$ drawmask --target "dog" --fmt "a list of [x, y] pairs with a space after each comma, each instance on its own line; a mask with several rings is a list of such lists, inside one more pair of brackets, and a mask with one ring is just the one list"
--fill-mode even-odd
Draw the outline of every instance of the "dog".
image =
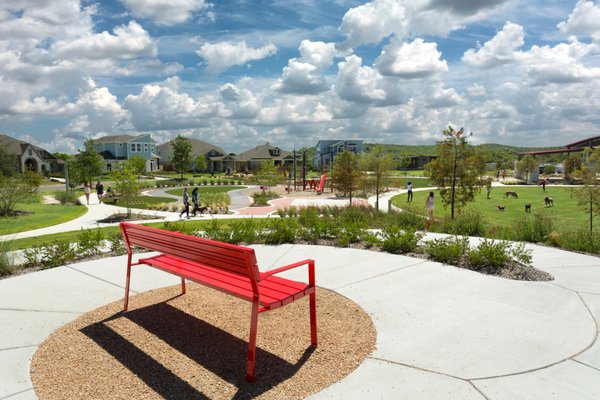
[[495, 206], [497, 207], [499, 211], [504, 211], [505, 209], [505, 205], [499, 205]]
[[201, 214], [204, 214], [207, 210], [210, 215], [212, 212], [210, 208], [211, 207], [205, 206], [202, 207], [200, 207], [192, 214], [195, 216], [197, 211], [198, 212]]
[[553, 198], [548, 196], [547, 195], [544, 199], [544, 206], [549, 207], [553, 207]]
[[526, 204], [525, 205], [525, 212], [527, 213], [531, 213], [531, 205], [532, 204], [528, 203]]
[[516, 192], [510, 191], [506, 191], [504, 195], [504, 197], [505, 199], [511, 197], [517, 199], [518, 199], [518, 196]]

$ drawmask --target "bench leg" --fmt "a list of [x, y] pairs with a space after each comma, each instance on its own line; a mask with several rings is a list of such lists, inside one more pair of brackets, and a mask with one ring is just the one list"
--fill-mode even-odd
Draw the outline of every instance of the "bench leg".
[[182, 290], [182, 294], [185, 294], [186, 292], [186, 287], [185, 278], [181, 278], [181, 284]]
[[128, 311], [129, 293], [130, 284], [131, 266], [131, 255], [129, 255], [129, 256], [126, 275], [126, 284], [125, 288], [124, 305], [124, 311]]
[[248, 354], [247, 369], [246, 380], [252, 383], [255, 379], [254, 374], [254, 369], [256, 350], [256, 344], [258, 321], [258, 301], [257, 299], [252, 302], [252, 311], [250, 329], [250, 334], [248, 346]]
[[317, 325], [316, 302], [316, 293], [314, 292], [309, 295], [310, 317], [311, 339], [311, 344], [317, 347]]

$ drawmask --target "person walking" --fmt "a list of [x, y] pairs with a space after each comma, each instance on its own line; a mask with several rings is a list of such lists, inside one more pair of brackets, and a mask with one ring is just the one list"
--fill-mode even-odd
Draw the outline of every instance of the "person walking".
[[192, 198], [192, 202], [194, 207], [192, 211], [192, 216], [196, 216], [196, 212], [200, 209], [198, 194], [198, 190], [199, 190], [197, 187], [193, 189], [191, 197]]
[[545, 189], [547, 181], [545, 178], [542, 178], [541, 181], [541, 185], [543, 189], [543, 192], [545, 192]]
[[492, 187], [491, 180], [488, 180], [486, 188], [487, 193], [487, 197], [485, 198], [490, 199], [490, 195], [492, 190]]
[[91, 192], [90, 182], [86, 181], [84, 183], [84, 192], [86, 199], [86, 205], [89, 205], [89, 200]]
[[182, 211], [179, 216], [182, 219], [184, 212], [189, 220], [190, 217], [189, 214], [189, 209], [190, 205], [189, 200], [190, 200], [189, 196], [188, 189], [187, 187], [184, 187], [183, 196], [183, 203], [184, 207]]
[[412, 183], [409, 181], [407, 184], [407, 202], [412, 202], [413, 196], [413, 190]]
[[95, 188], [99, 201], [99, 203], [102, 203], [102, 200], [104, 192], [104, 188], [103, 184], [99, 181], [98, 180]]
[[425, 204], [425, 208], [427, 209], [428, 213], [428, 219], [429, 221], [433, 221], [433, 216], [435, 205], [434, 196], [434, 192], [430, 192]]

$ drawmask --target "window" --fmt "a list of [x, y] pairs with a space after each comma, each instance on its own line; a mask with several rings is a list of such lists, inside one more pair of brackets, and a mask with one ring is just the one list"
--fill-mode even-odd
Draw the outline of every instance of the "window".
[[138, 143], [136, 145], [136, 150], [137, 152], [141, 152], [142, 151], [141, 146], [141, 145], [142, 144]]
[[133, 143], [131, 143], [130, 148], [131, 152], [135, 152], [135, 144]]
[[123, 143], [119, 143], [119, 147], [123, 147]]
[[148, 152], [148, 145], [146, 142], [144, 145], [144, 152]]
[[28, 155], [31, 156], [32, 156], [33, 153], [31, 148], [29, 148], [28, 151]]

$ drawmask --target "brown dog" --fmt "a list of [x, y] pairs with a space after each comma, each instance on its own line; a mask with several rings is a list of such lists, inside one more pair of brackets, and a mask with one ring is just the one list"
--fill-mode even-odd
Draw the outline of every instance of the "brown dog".
[[506, 199], [507, 198], [511, 197], [517, 199], [518, 199], [518, 196], [516, 192], [512, 191], [506, 191], [503, 197]]
[[497, 207], [499, 211], [503, 211], [505, 210], [505, 206], [503, 205], [498, 205], [495, 207]]

